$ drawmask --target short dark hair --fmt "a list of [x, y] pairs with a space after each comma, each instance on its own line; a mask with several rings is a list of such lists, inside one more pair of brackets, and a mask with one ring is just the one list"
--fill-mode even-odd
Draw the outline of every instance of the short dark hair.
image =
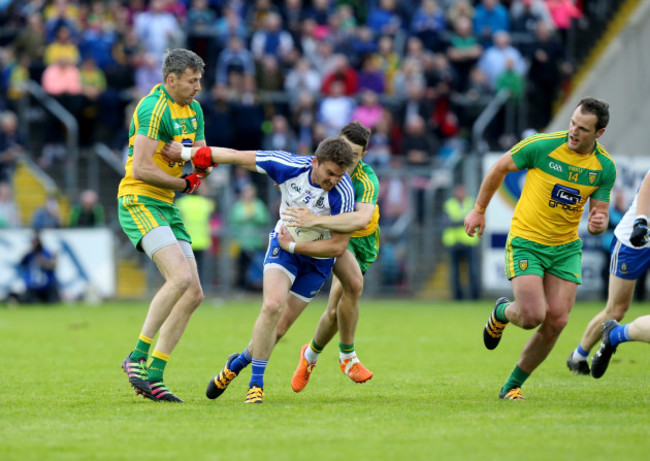
[[582, 113], [591, 113], [597, 117], [596, 126], [596, 132], [608, 125], [610, 117], [609, 110], [609, 104], [603, 100], [587, 97], [580, 100], [577, 107], [580, 107]]
[[168, 50], [163, 58], [162, 70], [163, 82], [166, 82], [168, 76], [173, 73], [180, 78], [181, 76], [188, 68], [196, 72], [203, 72], [205, 65], [204, 61], [195, 53], [187, 49], [179, 48], [178, 49]]
[[320, 142], [314, 155], [318, 160], [319, 164], [328, 161], [330, 161], [347, 170], [349, 168], [354, 164], [354, 154], [349, 144], [341, 136], [333, 136], [327, 138]]
[[368, 146], [369, 141], [370, 137], [370, 130], [358, 121], [352, 121], [344, 126], [340, 131], [339, 134], [343, 136], [352, 143], [363, 147], [363, 151], [365, 152]]

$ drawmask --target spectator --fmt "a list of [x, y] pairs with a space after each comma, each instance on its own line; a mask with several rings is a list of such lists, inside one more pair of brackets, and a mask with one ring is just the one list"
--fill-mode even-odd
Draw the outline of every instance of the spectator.
[[477, 65], [487, 76], [492, 88], [496, 87], [497, 77], [505, 70], [508, 59], [512, 59], [514, 71], [519, 74], [523, 75], [525, 71], [525, 62], [520, 52], [510, 44], [510, 36], [506, 31], [501, 31], [494, 34], [494, 44], [485, 50]]
[[441, 34], [445, 33], [446, 23], [445, 12], [438, 5], [437, 0], [422, 0], [421, 4], [413, 16], [410, 26], [410, 32], [421, 40], [425, 48], [435, 52], [440, 51], [441, 47]]
[[284, 72], [275, 56], [271, 55], [266, 55], [256, 62], [257, 88], [258, 91], [263, 91], [278, 92], [282, 90], [284, 86]]
[[207, 145], [216, 146], [228, 146], [233, 145], [235, 134], [233, 119], [233, 108], [228, 97], [228, 89], [225, 85], [215, 84], [210, 93], [201, 102], [204, 114], [206, 141]]
[[440, 145], [439, 141], [431, 134], [427, 130], [426, 121], [418, 115], [412, 115], [406, 121], [404, 128], [404, 135], [402, 143], [402, 151], [404, 155], [406, 164], [412, 166], [428, 166], [432, 164]]
[[92, 57], [86, 57], [83, 62], [80, 70], [81, 92], [83, 99], [83, 106], [80, 119], [80, 143], [83, 145], [89, 145], [96, 140], [96, 122], [101, 116], [104, 100], [103, 96], [107, 88], [106, 78], [104, 73], [96, 64]]
[[459, 18], [464, 17], [472, 21], [474, 17], [474, 8], [469, 0], [454, 0], [452, 4], [446, 9], [447, 24], [455, 24]]
[[351, 116], [351, 120], [356, 120], [372, 131], [381, 120], [383, 116], [384, 109], [379, 103], [378, 94], [369, 88], [361, 93], [361, 103], [354, 110]]
[[311, 152], [311, 147], [313, 144], [312, 129], [316, 119], [316, 103], [313, 94], [307, 91], [301, 91], [296, 101], [292, 102], [291, 111], [293, 115], [292, 119], [292, 123], [296, 130], [298, 141], [297, 153], [302, 154], [307, 154]]
[[326, 136], [335, 136], [343, 126], [347, 124], [351, 119], [352, 113], [355, 107], [354, 101], [345, 95], [344, 90], [344, 83], [340, 80], [333, 80], [331, 83], [329, 94], [322, 99], [320, 105], [318, 112], [318, 121], [324, 124]]
[[[134, 30], [145, 51], [153, 56], [156, 67], [159, 67], [166, 50], [176, 48], [183, 39], [182, 30], [176, 18], [170, 13], [165, 10], [165, 0], [151, 0], [148, 11], [142, 12], [135, 17]], [[159, 82], [163, 79], [161, 75]]]
[[54, 41], [59, 27], [66, 27], [72, 34], [76, 36], [79, 30], [80, 24], [80, 11], [78, 5], [66, 0], [54, 0], [47, 5], [43, 10], [43, 17], [45, 21], [45, 35], [47, 44]]
[[553, 30], [555, 26], [545, 1], [543, 0], [517, 0], [512, 3], [510, 8], [511, 18], [511, 32], [516, 32], [523, 33], [532, 38], [536, 32], [539, 22], [544, 23], [549, 30]]
[[385, 80], [383, 72], [379, 68], [376, 62], [371, 55], [365, 55], [362, 60], [361, 68], [358, 75], [358, 91], [369, 90], [377, 94], [383, 94], [385, 90]]
[[553, 20], [556, 27], [560, 33], [563, 43], [567, 44], [567, 36], [568, 32], [571, 27], [573, 20], [578, 19], [582, 16], [581, 11], [575, 5], [573, 0], [545, 0], [545, 3]]
[[18, 207], [13, 197], [13, 191], [11, 185], [7, 182], [0, 182], [0, 228], [16, 228], [21, 227], [21, 222]]
[[255, 66], [253, 54], [246, 48], [244, 43], [240, 37], [234, 35], [229, 38], [227, 46], [220, 54], [217, 62], [216, 73], [216, 82], [219, 84], [227, 84], [229, 80], [228, 75], [233, 72], [238, 73], [250, 78], [254, 77], [255, 73]]
[[200, 279], [206, 283], [210, 280], [207, 276], [208, 268], [208, 257], [212, 245], [211, 228], [210, 222], [216, 208], [215, 202], [210, 196], [210, 191], [209, 182], [205, 181], [195, 194], [185, 194], [175, 201], [175, 206], [179, 209], [187, 230], [192, 240], [191, 245], [195, 257]]
[[44, 205], [36, 210], [32, 218], [31, 227], [37, 230], [52, 228], [61, 228], [61, 220], [59, 203], [56, 198], [51, 196], [46, 199], [46, 201]]
[[[382, 117], [374, 127], [371, 134], [366, 156], [362, 159], [375, 170], [381, 170], [389, 168], [392, 154], [391, 149], [390, 134], [392, 119], [388, 110], [384, 109], [382, 112]], [[383, 207], [382, 214], [383, 216]]]
[[429, 100], [425, 98], [425, 87], [422, 79], [414, 79], [407, 83], [405, 98], [400, 104], [396, 111], [396, 119], [398, 124], [403, 127], [408, 119], [412, 116], [418, 115], [424, 120], [430, 120], [431, 116], [433, 112], [433, 108]]
[[30, 303], [42, 302], [43, 303], [56, 303], [60, 301], [58, 286], [55, 274], [56, 264], [56, 255], [45, 248], [43, 245], [39, 235], [35, 233], [30, 249], [23, 257], [18, 266], [19, 273], [24, 283], [25, 291], [23, 295], [18, 298], [19, 302]]
[[[81, 41], [79, 47], [81, 55], [85, 59], [93, 59], [99, 68], [103, 70], [108, 68], [114, 64], [112, 50], [118, 38], [113, 26], [100, 12], [88, 15], [86, 28], [81, 35]], [[102, 2], [96, 2], [92, 5], [102, 5]]]
[[304, 91], [315, 94], [319, 92], [321, 87], [321, 78], [318, 72], [313, 69], [308, 59], [303, 57], [299, 59], [292, 69], [287, 74], [284, 84], [284, 89], [292, 101], [296, 100], [300, 94]]
[[410, 85], [419, 85], [425, 89], [426, 83], [422, 67], [421, 61], [414, 58], [408, 58], [403, 61], [400, 69], [395, 74], [393, 80], [393, 90], [392, 94], [402, 99], [407, 97]]
[[394, 76], [399, 71], [401, 63], [401, 57], [394, 49], [394, 40], [391, 36], [383, 35], [378, 39], [378, 49], [377, 53], [373, 55], [378, 67], [384, 74], [386, 94], [394, 94]]
[[506, 59], [505, 69], [497, 76], [496, 83], [496, 91], [505, 90], [503, 89], [510, 91], [510, 103], [514, 104], [518, 104], [521, 100], [524, 90], [524, 79], [523, 75], [517, 72], [515, 68], [515, 64], [513, 58], [510, 57]]
[[264, 137], [262, 144], [262, 150], [268, 150], [292, 152], [296, 152], [298, 144], [296, 136], [290, 127], [285, 116], [277, 114], [272, 117], [271, 124], [271, 130]]
[[[453, 189], [453, 196], [444, 203], [444, 213], [445, 227], [442, 240], [449, 253], [451, 266], [450, 271], [451, 284], [454, 300], [460, 300], [464, 298], [464, 285], [461, 281], [461, 274], [466, 276], [470, 299], [476, 300], [479, 296], [480, 286], [480, 278], [478, 272], [478, 256], [477, 245], [480, 240], [476, 237], [470, 237], [465, 233], [464, 224], [464, 218], [474, 206], [474, 199], [467, 196], [465, 184], [457, 184]], [[465, 264], [465, 268], [461, 271], [461, 264]]]
[[277, 12], [269, 12], [264, 19], [264, 28], [252, 34], [250, 48], [256, 60], [261, 60], [264, 55], [271, 55], [275, 56], [277, 60], [283, 63], [294, 47], [294, 43], [291, 34], [282, 28], [282, 18]]
[[234, 203], [230, 213], [229, 221], [231, 225], [232, 236], [239, 246], [239, 253], [237, 275], [237, 287], [246, 290], [251, 289], [260, 290], [262, 286], [262, 261], [267, 242], [267, 234], [266, 230], [270, 221], [270, 216], [266, 204], [257, 197], [257, 190], [254, 185], [248, 184], [242, 189], [239, 199]]
[[228, 4], [224, 6], [221, 17], [218, 18], [216, 22], [216, 31], [219, 42], [219, 46], [224, 49], [231, 37], [235, 36], [239, 38], [243, 41], [246, 40], [248, 33], [246, 26], [241, 16], [237, 12], [235, 8], [232, 5]]
[[358, 66], [364, 56], [371, 54], [376, 62], [376, 64], [383, 74], [384, 70], [380, 66], [380, 62], [376, 59], [375, 55], [377, 52], [378, 46], [372, 30], [369, 27], [362, 25], [351, 31], [351, 43], [350, 43], [353, 54], [351, 57], [351, 62], [356, 66]]
[[0, 113], [0, 183], [4, 182], [12, 185], [17, 160], [25, 151], [25, 142], [20, 135], [18, 131], [18, 118], [13, 112], [8, 111]]
[[510, 30], [509, 13], [507, 9], [497, 0], [481, 0], [481, 3], [476, 6], [473, 22], [474, 24], [474, 32], [482, 46], [486, 48], [492, 44], [492, 40], [495, 33], [502, 31], [508, 32]]
[[473, 32], [471, 20], [467, 17], [461, 16], [454, 24], [454, 32], [451, 36], [449, 46], [447, 49], [447, 57], [456, 71], [458, 78], [458, 87], [459, 91], [463, 92], [467, 90], [470, 72], [477, 62], [483, 52], [483, 48], [479, 43]]
[[12, 47], [16, 56], [25, 56], [29, 58], [30, 66], [29, 68], [30, 78], [39, 82], [44, 68], [43, 63], [46, 44], [45, 39], [45, 33], [42, 15], [38, 13], [31, 13], [27, 20], [27, 27], [22, 29], [16, 38], [12, 43]]
[[359, 84], [359, 77], [357, 71], [352, 67], [350, 65], [347, 57], [342, 54], [337, 54], [335, 57], [335, 62], [332, 71], [324, 77], [321, 91], [324, 95], [328, 96], [332, 95], [334, 83], [337, 82], [341, 83], [343, 94], [347, 96], [352, 96], [357, 93]]
[[287, 31], [291, 34], [296, 43], [299, 39], [301, 34], [302, 24], [304, 20], [308, 18], [308, 13], [304, 7], [302, 0], [286, 0], [281, 7], [281, 15]]
[[77, 46], [72, 42], [71, 35], [71, 31], [68, 26], [62, 25], [56, 31], [56, 39], [45, 48], [44, 57], [44, 63], [46, 67], [60, 61], [64, 60], [72, 65], [77, 65], [80, 61], [80, 52]]
[[69, 227], [75, 228], [96, 227], [103, 227], [105, 224], [105, 216], [104, 207], [99, 203], [97, 193], [93, 190], [87, 189], [81, 192], [79, 203], [75, 204], [70, 210]]
[[402, 21], [396, 9], [396, 0], [379, 0], [378, 5], [371, 8], [368, 15], [367, 24], [373, 31], [377, 37], [382, 34], [394, 36], [402, 29]]

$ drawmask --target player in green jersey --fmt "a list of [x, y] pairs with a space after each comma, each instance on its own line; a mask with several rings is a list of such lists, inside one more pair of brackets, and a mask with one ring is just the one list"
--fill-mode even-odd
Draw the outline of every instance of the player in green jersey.
[[[123, 361], [122, 366], [137, 394], [156, 401], [183, 402], [164, 385], [163, 373], [170, 355], [181, 337], [192, 314], [204, 298], [198, 275], [196, 261], [190, 245], [191, 239], [184, 225], [179, 211], [173, 204], [175, 192], [193, 193], [200, 184], [201, 180], [209, 171], [195, 171], [190, 175], [182, 176], [184, 162], [169, 162], [162, 157], [161, 151], [166, 142], [177, 141], [186, 146], [205, 146], [203, 113], [199, 104], [194, 98], [200, 90], [204, 64], [199, 56], [187, 49], [174, 49], [165, 55], [162, 66], [163, 83], [155, 86], [137, 105], [129, 128], [129, 154], [125, 169], [125, 175], [120, 183], [118, 193], [118, 214], [121, 226], [135, 247], [149, 256], [160, 270], [166, 281], [152, 300], [134, 350]], [[151, 363], [147, 365], [153, 339], [159, 331], [159, 336], [151, 357]]]
[[[320, 227], [351, 234], [348, 250], [337, 260], [333, 270], [334, 276], [329, 294], [328, 305], [320, 319], [310, 345], [306, 344], [301, 348], [298, 366], [292, 378], [291, 384], [294, 391], [299, 393], [307, 384], [311, 373], [320, 353], [338, 331], [340, 339], [339, 365], [343, 373], [356, 383], [364, 383], [373, 377], [373, 373], [364, 366], [357, 357], [354, 345], [355, 332], [359, 317], [359, 304], [363, 289], [363, 277], [371, 263], [376, 260], [380, 242], [378, 195], [379, 191], [379, 183], [376, 175], [370, 166], [362, 162], [369, 141], [370, 131], [356, 120], [343, 127], [339, 133], [351, 146], [355, 155], [355, 164], [349, 169], [355, 192], [355, 211], [338, 216], [316, 216], [304, 208], [289, 208], [283, 216], [295, 227]], [[278, 339], [284, 335], [300, 313], [289, 305], [283, 314], [278, 325]]]
[[578, 228], [586, 203], [589, 198], [588, 233], [599, 234], [607, 229], [610, 193], [616, 179], [616, 169], [613, 160], [597, 140], [604, 132], [609, 120], [609, 106], [606, 102], [592, 98], [581, 99], [571, 118], [568, 131], [535, 135], [521, 141], [499, 159], [487, 173], [481, 185], [474, 208], [465, 218], [465, 230], [468, 235], [482, 235], [486, 223], [485, 212], [490, 201], [508, 173], [528, 169], [525, 184], [515, 209], [506, 246], [506, 275], [511, 280], [515, 301], [510, 302], [506, 297], [498, 299], [483, 332], [485, 346], [489, 349], [496, 348], [507, 324], [511, 322], [523, 329], [537, 329], [525, 346], [511, 375], [502, 388], [498, 397], [515, 400], [524, 400], [520, 389], [524, 382], [549, 354], [567, 322], [581, 279], [582, 243], [578, 234]]

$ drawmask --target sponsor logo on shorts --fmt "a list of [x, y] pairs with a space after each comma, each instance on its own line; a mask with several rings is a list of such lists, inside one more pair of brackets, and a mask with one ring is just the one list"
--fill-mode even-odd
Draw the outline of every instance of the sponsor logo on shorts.
[[271, 257], [273, 258], [277, 258], [279, 254], [280, 248], [281, 247], [274, 247], [272, 251]]
[[520, 260], [518, 261], [518, 265], [520, 270], [525, 271], [528, 267], [528, 260], [526, 259], [522, 260]]

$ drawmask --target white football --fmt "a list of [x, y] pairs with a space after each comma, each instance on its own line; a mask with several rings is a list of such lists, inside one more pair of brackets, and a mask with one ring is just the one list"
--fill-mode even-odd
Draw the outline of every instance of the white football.
[[323, 234], [320, 231], [313, 228], [287, 227], [287, 229], [295, 242], [308, 242], [318, 240], [324, 238]]

